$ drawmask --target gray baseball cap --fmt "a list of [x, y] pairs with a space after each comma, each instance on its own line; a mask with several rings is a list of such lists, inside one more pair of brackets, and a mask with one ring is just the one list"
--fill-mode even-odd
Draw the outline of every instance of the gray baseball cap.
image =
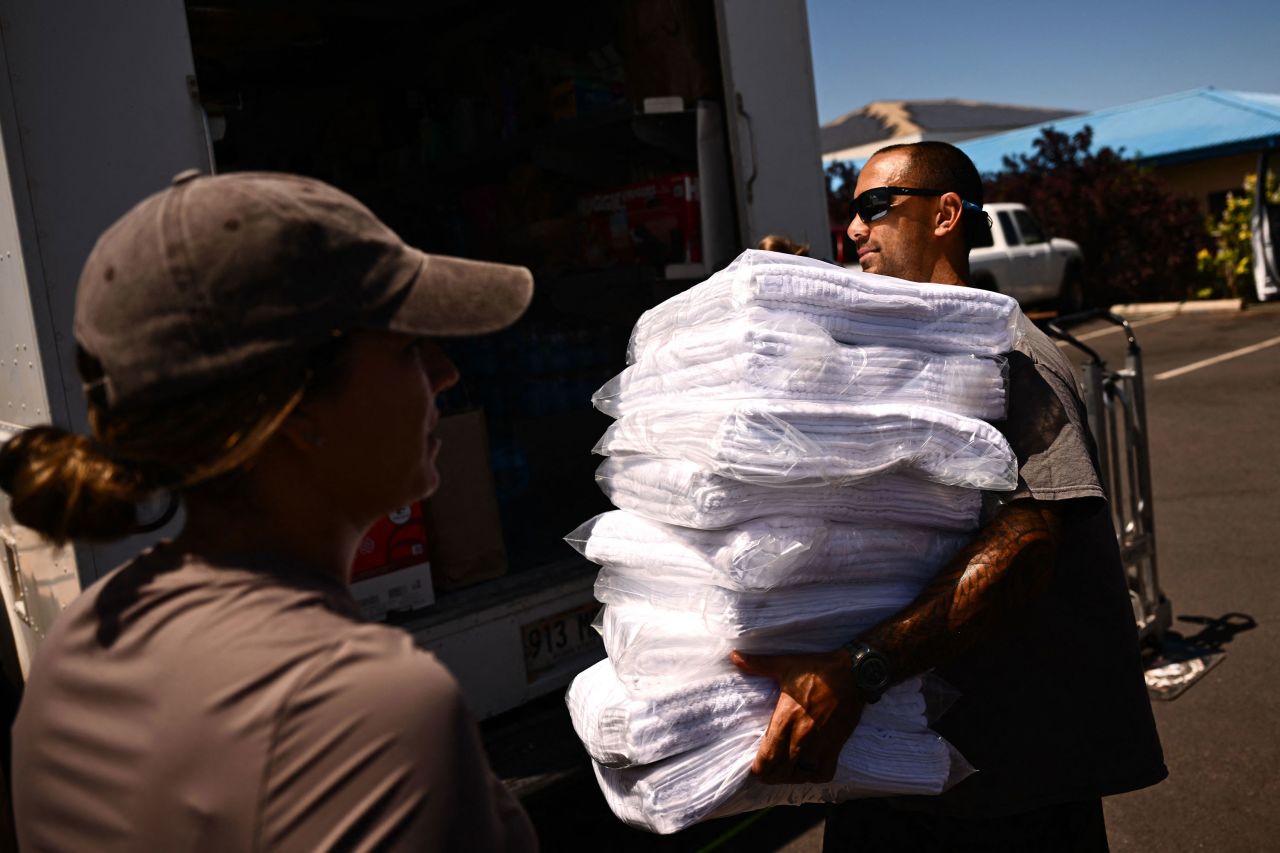
[[79, 277], [74, 333], [80, 348], [102, 366], [106, 402], [113, 409], [164, 402], [290, 359], [299, 361], [338, 331], [353, 329], [385, 330], [432, 337], [479, 335], [499, 330], [518, 320], [532, 299], [533, 281], [528, 268], [428, 254], [409, 246], [356, 199], [318, 180], [278, 173], [233, 173], [209, 178], [194, 171], [178, 174], [171, 186], [137, 204], [100, 237]]

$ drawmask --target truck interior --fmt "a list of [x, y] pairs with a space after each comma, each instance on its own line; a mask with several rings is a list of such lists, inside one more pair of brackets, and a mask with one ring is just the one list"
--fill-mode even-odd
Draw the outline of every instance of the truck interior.
[[[701, 139], [697, 106], [720, 113], [723, 93], [713, 1], [488, 3], [387, 0], [257, 3], [246, 0], [191, 0], [186, 5], [198, 86], [216, 171], [279, 170], [325, 179], [360, 199], [410, 243], [427, 251], [530, 266], [537, 281], [535, 303], [520, 324], [496, 336], [446, 344], [464, 380], [439, 403], [445, 415], [483, 409], [489, 444], [466, 462], [477, 481], [494, 476], [509, 575], [579, 558], [561, 541], [566, 532], [610, 506], [595, 484], [593, 446], [610, 422], [589, 403], [592, 392], [624, 367], [628, 334], [640, 312], [700, 280], [709, 260], [702, 256], [701, 224], [709, 214], [733, 222], [732, 198], [699, 192], [698, 163], [710, 144], [726, 164], [730, 155], [723, 134]], [[436, 589], [442, 606], [452, 591], [474, 581], [464, 576]], [[464, 524], [451, 537], [493, 536]], [[646, 97], [667, 101], [645, 111]]]

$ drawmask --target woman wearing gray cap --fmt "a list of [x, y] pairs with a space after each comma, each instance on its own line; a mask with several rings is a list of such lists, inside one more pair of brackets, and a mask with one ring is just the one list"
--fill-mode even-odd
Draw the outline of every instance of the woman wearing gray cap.
[[172, 186], [140, 203], [100, 237], [79, 280], [75, 332], [93, 436], [40, 426], [19, 434], [0, 450], [0, 479], [17, 520], [56, 541], [117, 539], [138, 530], [136, 506], [161, 494], [179, 496], [186, 513], [183, 529], [94, 584], [62, 614], [35, 659], [14, 730], [15, 811], [20, 844], [31, 850], [531, 850], [537, 846], [528, 818], [488, 768], [475, 726], [450, 675], [402, 631], [361, 621], [346, 585], [360, 537], [378, 517], [431, 493], [436, 486], [435, 394], [456, 382], [457, 372], [429, 338], [493, 332], [517, 320], [532, 297], [528, 270], [429, 255], [407, 246], [354, 199], [320, 182], [287, 175], [246, 173], [207, 178], [184, 172]]

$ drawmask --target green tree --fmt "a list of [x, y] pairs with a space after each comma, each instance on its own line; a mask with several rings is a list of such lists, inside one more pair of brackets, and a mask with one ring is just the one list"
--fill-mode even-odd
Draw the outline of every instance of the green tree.
[[[1211, 276], [1220, 287], [1223, 295], [1233, 298], [1238, 298], [1250, 292], [1252, 264], [1251, 219], [1258, 176], [1251, 174], [1245, 177], [1240, 195], [1228, 193], [1225, 209], [1217, 221], [1210, 217], [1205, 221], [1208, 233], [1213, 242], [1213, 249], [1202, 248], [1197, 255], [1198, 268], [1201, 272]], [[1266, 194], [1268, 203], [1280, 203], [1280, 191], [1275, 174], [1268, 172]]]
[[1072, 136], [1047, 127], [1034, 144], [1034, 154], [1004, 159], [1003, 170], [987, 179], [986, 200], [1022, 202], [1032, 210], [1050, 233], [1079, 243], [1085, 262], [1084, 295], [1091, 304], [1174, 298], [1186, 298], [1197, 284], [1196, 250], [1207, 242], [1201, 212], [1193, 199], [1169, 192], [1147, 171], [1125, 157], [1123, 151], [1105, 147], [1092, 152], [1093, 129], [1087, 126]]

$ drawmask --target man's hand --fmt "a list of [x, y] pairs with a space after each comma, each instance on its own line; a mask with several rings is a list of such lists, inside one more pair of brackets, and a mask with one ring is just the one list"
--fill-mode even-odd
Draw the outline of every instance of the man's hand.
[[840, 752], [856, 726], [863, 710], [864, 700], [855, 685], [849, 653], [842, 649], [830, 653], [799, 655], [751, 655], [734, 651], [730, 661], [747, 674], [774, 678], [782, 691], [751, 772], [768, 784], [809, 782], [822, 783], [830, 781], [836, 772]]

